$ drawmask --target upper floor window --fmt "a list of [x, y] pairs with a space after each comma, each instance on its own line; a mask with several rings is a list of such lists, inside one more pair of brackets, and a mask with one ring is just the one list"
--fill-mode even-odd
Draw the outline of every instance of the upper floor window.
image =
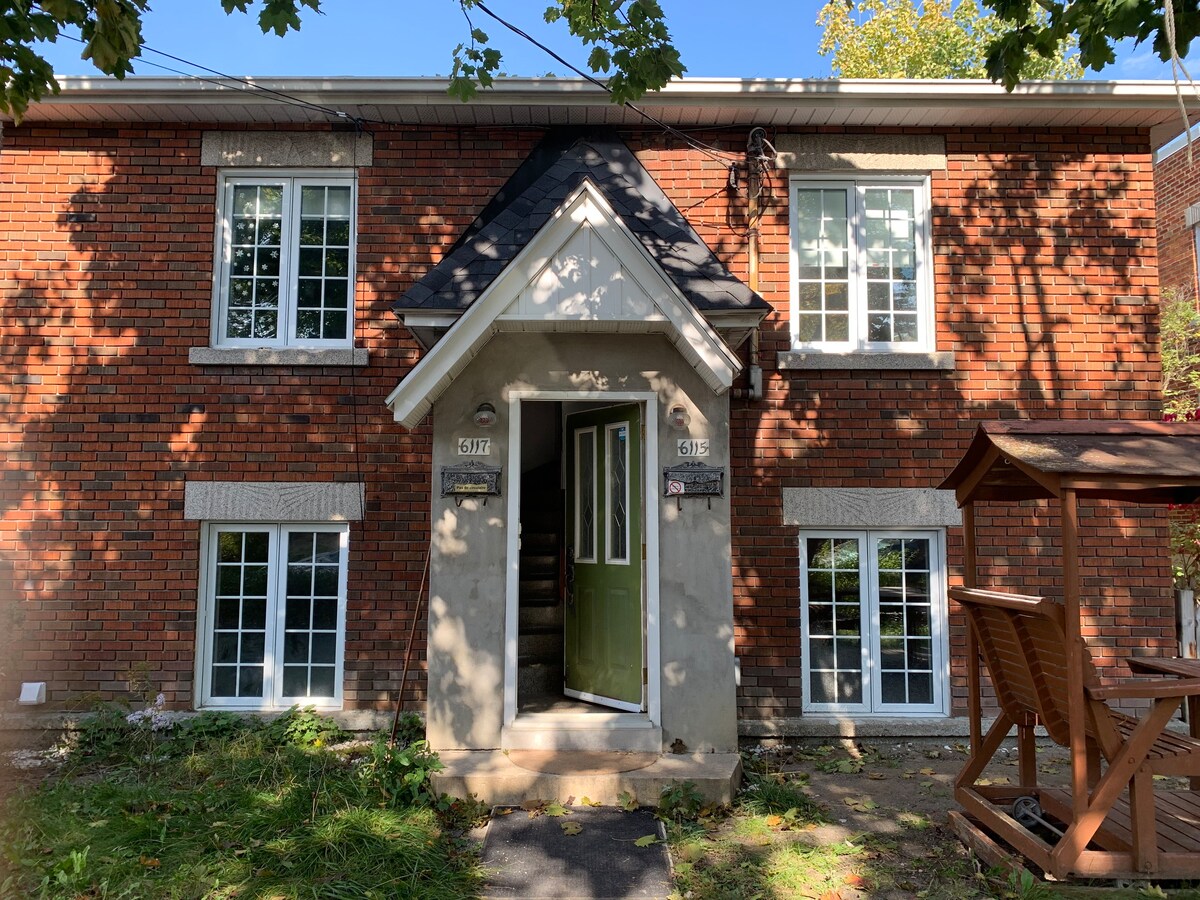
[[352, 343], [355, 227], [355, 194], [353, 177], [299, 172], [291, 174], [228, 172], [223, 175], [220, 216], [221, 231], [216, 332], [216, 345], [231, 347], [347, 347]]
[[924, 351], [933, 349], [933, 306], [929, 267], [929, 204], [927, 180], [898, 178], [889, 180], [823, 181], [795, 179], [791, 182], [792, 288], [791, 318], [793, 344], [796, 348], [833, 351]]

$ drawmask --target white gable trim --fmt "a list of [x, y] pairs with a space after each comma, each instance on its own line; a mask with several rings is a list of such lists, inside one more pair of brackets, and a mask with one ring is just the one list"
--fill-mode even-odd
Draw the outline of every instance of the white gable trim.
[[[440, 396], [494, 334], [503, 331], [543, 331], [617, 333], [657, 333], [665, 335], [717, 394], [729, 389], [741, 367], [737, 357], [671, 281], [593, 185], [585, 180], [550, 220], [389, 395], [386, 401], [396, 421], [410, 428], [416, 426]], [[621, 263], [625, 274], [652, 300], [656, 313], [644, 317], [605, 319], [521, 314], [519, 306], [522, 293], [542, 274], [569, 241], [587, 225]]]

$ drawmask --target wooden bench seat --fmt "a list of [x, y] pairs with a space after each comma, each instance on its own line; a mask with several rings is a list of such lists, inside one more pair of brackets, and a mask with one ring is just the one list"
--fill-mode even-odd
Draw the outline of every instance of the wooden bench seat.
[[[1200, 824], [1189, 818], [1198, 807], [1192, 791], [1184, 802], [1165, 799], [1156, 806], [1154, 775], [1200, 776], [1200, 739], [1166, 729], [1184, 697], [1200, 695], [1200, 678], [1154, 677], [1101, 685], [1085, 646], [1081, 646], [1084, 709], [1072, 709], [1068, 699], [1068, 647], [1062, 605], [1044, 598], [957, 587], [949, 593], [965, 610], [980, 655], [990, 677], [1001, 712], [989, 732], [978, 743], [956, 781], [956, 799], [969, 813], [1054, 876], [1128, 877], [1158, 875], [1165, 877], [1200, 877], [1200, 854], [1181, 853], [1178, 847], [1200, 841]], [[1073, 718], [1081, 717], [1091, 776], [1086, 796], [1043, 791], [1038, 785], [1033, 743], [1035, 726], [1041, 725], [1055, 743], [1071, 747]], [[1062, 837], [1053, 844], [1021, 825], [997, 806], [1018, 796], [1032, 796], [1046, 801], [1067, 826]], [[1000, 791], [976, 783], [1015, 725], [1018, 739], [1019, 784]], [[1137, 718], [1109, 706], [1109, 701], [1149, 702], [1149, 708]]]

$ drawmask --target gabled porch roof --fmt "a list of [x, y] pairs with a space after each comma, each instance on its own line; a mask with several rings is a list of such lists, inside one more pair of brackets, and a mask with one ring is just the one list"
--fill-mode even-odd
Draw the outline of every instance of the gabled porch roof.
[[412, 428], [483, 345], [498, 331], [580, 331], [663, 334], [716, 392], [727, 390], [742, 366], [717, 329], [744, 333], [758, 324], [771, 307], [727, 270], [620, 140], [556, 137], [544, 142], [519, 169], [443, 259], [395, 304], [393, 310], [430, 350], [387, 399], [397, 421]]

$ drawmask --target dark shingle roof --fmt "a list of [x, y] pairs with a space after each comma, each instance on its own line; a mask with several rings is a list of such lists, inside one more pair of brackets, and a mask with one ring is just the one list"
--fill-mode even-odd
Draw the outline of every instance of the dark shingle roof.
[[624, 143], [612, 136], [586, 138], [552, 133], [535, 149], [441, 261], [399, 299], [393, 310], [463, 310], [471, 305], [556, 212], [585, 179], [590, 180], [681, 292], [701, 312], [729, 310], [767, 312], [771, 308], [761, 297], [736, 278], [719, 261]]

